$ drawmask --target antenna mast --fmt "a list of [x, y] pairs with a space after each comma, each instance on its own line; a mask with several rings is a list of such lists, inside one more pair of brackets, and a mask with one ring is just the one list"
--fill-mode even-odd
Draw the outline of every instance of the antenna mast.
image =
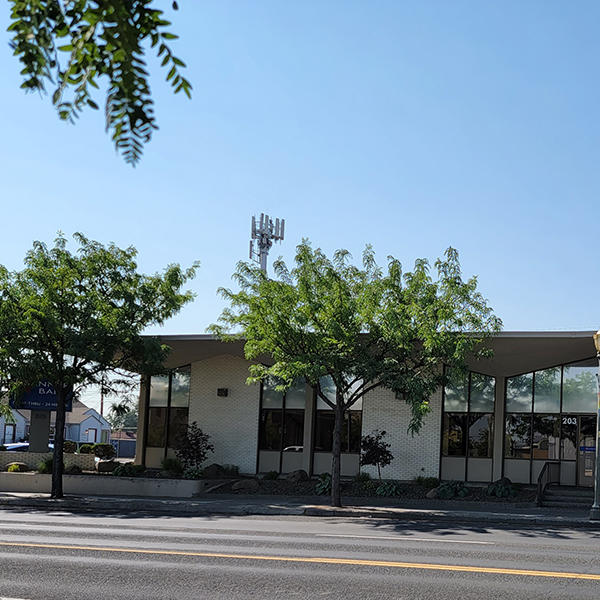
[[281, 241], [284, 239], [284, 234], [285, 220], [277, 218], [273, 221], [269, 216], [261, 212], [259, 220], [252, 216], [252, 222], [249, 258], [259, 264], [262, 271], [266, 274], [267, 270], [267, 261], [268, 253], [274, 242]]

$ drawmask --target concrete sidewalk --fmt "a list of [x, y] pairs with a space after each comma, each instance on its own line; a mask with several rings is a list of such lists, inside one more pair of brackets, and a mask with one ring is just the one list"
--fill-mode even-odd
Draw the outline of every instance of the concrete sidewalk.
[[410, 521], [439, 521], [557, 527], [590, 527], [600, 530], [600, 522], [590, 522], [588, 518], [589, 509], [574, 509], [570, 510], [513, 505], [506, 503], [483, 503], [447, 501], [441, 507], [439, 502], [418, 501], [418, 506], [412, 502], [395, 499], [344, 498], [344, 508], [334, 508], [325, 504], [323, 497], [298, 497], [247, 495], [214, 495], [187, 500], [164, 498], [97, 496], [68, 496], [60, 500], [53, 500], [46, 494], [10, 493], [0, 493], [0, 508], [107, 513], [143, 513], [162, 514], [166, 516], [257, 515], [287, 515], [325, 517], [368, 518], [380, 518]]

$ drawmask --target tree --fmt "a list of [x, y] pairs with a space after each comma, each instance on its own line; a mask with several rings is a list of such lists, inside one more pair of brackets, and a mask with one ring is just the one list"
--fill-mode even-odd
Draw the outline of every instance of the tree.
[[139, 415], [137, 407], [133, 404], [120, 402], [112, 405], [106, 418], [114, 429], [133, 428], [137, 427]]
[[63, 447], [66, 400], [70, 392], [77, 396], [86, 386], [103, 384], [110, 389], [136, 383], [131, 373], [147, 374], [160, 372], [168, 349], [156, 338], [141, 335], [148, 326], [161, 324], [193, 298], [193, 293], [180, 291], [187, 280], [194, 276], [196, 265], [184, 271], [179, 265], [169, 265], [162, 274], [146, 275], [138, 273], [135, 258], [137, 253], [134, 248], [121, 249], [112, 244], [105, 246], [76, 233], [74, 237], [79, 246], [75, 254], [68, 250], [66, 238], [60, 233], [52, 248], [36, 241], [26, 256], [24, 270], [11, 272], [0, 266], [0, 345], [2, 376], [17, 399], [25, 387], [36, 385], [42, 380], [50, 382], [56, 391], [57, 402], [52, 479], [52, 498], [62, 498]]
[[[255, 362], [270, 356], [269, 364], [252, 363], [247, 382], [255, 383], [270, 377], [275, 378], [282, 392], [300, 379], [315, 387], [318, 396], [335, 411], [332, 458], [332, 504], [340, 507], [340, 474], [341, 432], [345, 412], [361, 398], [378, 387], [385, 387], [409, 404], [412, 416], [407, 426], [412, 433], [418, 432], [429, 408], [429, 397], [446, 381], [442, 364], [463, 368], [467, 356], [490, 355], [481, 343], [491, 333], [499, 330], [501, 323], [478, 291], [476, 277], [463, 281], [457, 252], [450, 247], [443, 258], [435, 263], [437, 278], [433, 279], [428, 262], [423, 259], [417, 260], [413, 271], [403, 273], [399, 260], [389, 257], [386, 271], [377, 266], [372, 249], [368, 246], [363, 254], [362, 268], [352, 265], [348, 251], [338, 250], [331, 261], [320, 249], [314, 250], [306, 240], [297, 247], [294, 267], [290, 271], [281, 259], [274, 263], [275, 279], [269, 279], [257, 266], [239, 262], [234, 278], [241, 291], [220, 290], [230, 304], [211, 331], [225, 339], [245, 339], [245, 358]], [[324, 392], [321, 381], [328, 375], [336, 387], [335, 399], [330, 399]]]
[[[93, 97], [93, 88], [99, 89], [98, 83], [106, 82], [105, 116], [106, 130], [111, 132], [116, 147], [128, 162], [135, 166], [141, 156], [143, 144], [148, 142], [157, 127], [144, 56], [148, 45], [162, 58], [161, 65], [168, 70], [167, 78], [176, 93], [182, 91], [191, 98], [191, 85], [179, 71], [186, 65], [173, 54], [168, 43], [178, 37], [168, 30], [171, 24], [153, 0], [9, 0], [11, 7], [11, 23], [8, 30], [12, 36], [10, 45], [22, 66], [23, 83], [21, 87], [27, 91], [45, 92], [48, 83], [55, 87], [52, 98], [61, 119], [73, 122], [86, 107], [99, 108]], [[177, 11], [177, 2], [172, 2], [172, 7]]]
[[377, 467], [379, 479], [381, 480], [381, 468], [390, 464], [394, 457], [390, 449], [390, 444], [383, 440], [386, 434], [385, 431], [376, 430], [370, 434], [363, 436], [361, 440], [361, 449], [360, 464], [363, 466], [371, 465]]
[[210, 440], [210, 435], [206, 434], [201, 430], [196, 421], [188, 425], [186, 432], [179, 437], [176, 442], [175, 454], [186, 470], [194, 470], [199, 471], [202, 465], [210, 452], [214, 452], [214, 447]]

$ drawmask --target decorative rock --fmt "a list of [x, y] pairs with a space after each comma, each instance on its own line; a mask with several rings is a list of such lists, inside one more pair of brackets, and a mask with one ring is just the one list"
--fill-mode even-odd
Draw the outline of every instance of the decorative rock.
[[232, 486], [232, 491], [257, 491], [259, 488], [259, 482], [255, 479], [244, 479], [235, 482]]
[[9, 468], [9, 467], [13, 465], [14, 465], [18, 466], [19, 472], [25, 472], [30, 470], [30, 469], [26, 463], [15, 461], [17, 462], [12, 462], [7, 464], [6, 467], [7, 472]]
[[100, 473], [111, 473], [116, 469], [119, 464], [118, 462], [110, 460], [111, 461], [100, 461], [96, 463], [96, 470]]
[[217, 479], [225, 477], [226, 474], [225, 471], [221, 465], [214, 463], [203, 469], [203, 474], [204, 478], [209, 479]]
[[429, 490], [426, 495], [426, 498], [433, 499], [437, 498], [438, 496], [438, 488], [434, 488], [430, 490]]
[[299, 469], [301, 470], [296, 470], [289, 473], [285, 476], [285, 479], [293, 483], [297, 483], [307, 481], [311, 480], [310, 479], [306, 471]]

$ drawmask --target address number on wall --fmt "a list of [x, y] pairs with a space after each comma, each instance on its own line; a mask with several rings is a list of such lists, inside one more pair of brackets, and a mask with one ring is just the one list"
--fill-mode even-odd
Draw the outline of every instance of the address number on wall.
[[577, 420], [576, 417], [563, 417], [562, 420], [562, 424], [565, 425], [575, 425], [577, 424]]

